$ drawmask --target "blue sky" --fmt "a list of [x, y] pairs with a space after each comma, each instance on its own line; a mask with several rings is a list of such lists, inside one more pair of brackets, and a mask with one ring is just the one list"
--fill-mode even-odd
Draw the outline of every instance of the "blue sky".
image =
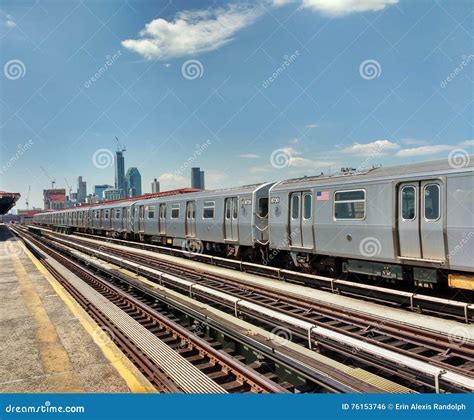
[[115, 136], [126, 146], [126, 167], [135, 166], [141, 171], [144, 191], [149, 192], [152, 178], [160, 178], [162, 190], [189, 186], [190, 176], [187, 164], [205, 169], [208, 189], [338, 170], [342, 166], [362, 168], [380, 164], [389, 165], [447, 157], [451, 153], [473, 153], [473, 79], [474, 55], [472, 27], [473, 11], [470, 1], [386, 0], [263, 0], [256, 2], [110, 0], [82, 1], [46, 1], [2, 0], [0, 18], [2, 73], [0, 73], [1, 145], [0, 190], [18, 191], [24, 194], [18, 207], [24, 207], [24, 199], [31, 184], [30, 205], [42, 206], [42, 190], [50, 185], [40, 166], [56, 179], [58, 187], [65, 187], [65, 177], [75, 190], [79, 174], [87, 181], [89, 193], [95, 183], [113, 183], [114, 176], [109, 154], [116, 149]]

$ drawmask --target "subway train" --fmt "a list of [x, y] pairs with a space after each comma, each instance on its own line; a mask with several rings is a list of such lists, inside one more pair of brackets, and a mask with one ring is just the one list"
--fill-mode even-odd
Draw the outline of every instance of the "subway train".
[[367, 279], [409, 283], [423, 286], [474, 290], [474, 157], [466, 157], [461, 164], [450, 159], [397, 166], [354, 170], [346, 169], [338, 174], [313, 176], [211, 191], [202, 191], [144, 199], [112, 202], [38, 214], [34, 216], [33, 224], [70, 232], [76, 231], [164, 245], [299, 270], [309, 273], [342, 277], [354, 276]]

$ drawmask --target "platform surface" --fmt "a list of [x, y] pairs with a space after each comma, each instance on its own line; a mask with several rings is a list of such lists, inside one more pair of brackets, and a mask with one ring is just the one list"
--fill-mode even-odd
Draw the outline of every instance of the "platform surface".
[[5, 225], [0, 225], [0, 393], [111, 393], [152, 392], [152, 387], [143, 376], [78, 305], [71, 301], [70, 297], [53, 278], [42, 271], [40, 266], [31, 259], [31, 255], [10, 233]]

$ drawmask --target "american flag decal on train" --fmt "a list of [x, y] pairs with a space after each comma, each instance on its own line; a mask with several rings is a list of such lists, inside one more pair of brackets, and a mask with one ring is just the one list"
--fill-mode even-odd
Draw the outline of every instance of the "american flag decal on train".
[[329, 191], [317, 191], [316, 196], [316, 200], [319, 201], [325, 201], [329, 200]]

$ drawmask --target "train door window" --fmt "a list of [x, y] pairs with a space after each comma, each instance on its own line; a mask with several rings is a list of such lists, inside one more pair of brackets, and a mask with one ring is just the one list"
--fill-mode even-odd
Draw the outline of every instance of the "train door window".
[[120, 219], [120, 215], [121, 211], [120, 208], [117, 208], [115, 212], [115, 219], [118, 219], [116, 220]]
[[406, 186], [402, 188], [401, 195], [401, 207], [402, 219], [405, 221], [415, 220], [416, 216], [416, 188], [413, 186]]
[[424, 212], [426, 220], [438, 220], [440, 216], [440, 188], [438, 184], [427, 184], [424, 189]]
[[203, 218], [206, 219], [212, 219], [214, 218], [215, 208], [215, 201], [204, 201], [203, 206]]
[[365, 190], [351, 190], [347, 191], [336, 191], [334, 198], [334, 216], [335, 220], [363, 220], [365, 217], [365, 210], [366, 206], [365, 199], [366, 197]]
[[105, 219], [109, 219], [109, 210], [107, 210], [109, 209], [105, 210]]
[[172, 219], [176, 219], [179, 218], [180, 206], [180, 204], [172, 204], [171, 211], [171, 217]]
[[238, 218], [238, 200], [237, 198], [233, 198], [233, 218], [234, 220]]
[[306, 220], [311, 219], [312, 215], [312, 194], [310, 193], [305, 193], [303, 197], [303, 218]]
[[226, 216], [225, 216], [228, 221], [231, 217], [231, 207], [232, 201], [229, 199], [227, 199], [226, 202]]
[[161, 219], [166, 219], [166, 204], [162, 203], [163, 204], [160, 204]]
[[263, 218], [267, 217], [268, 213], [268, 197], [261, 197], [258, 202], [258, 215], [262, 218]]
[[155, 206], [148, 206], [147, 209], [148, 209], [147, 216], [148, 219], [154, 219], [155, 210]]
[[299, 218], [300, 210], [300, 196], [296, 194], [294, 195], [292, 195], [291, 210], [291, 216], [293, 220], [297, 219]]

